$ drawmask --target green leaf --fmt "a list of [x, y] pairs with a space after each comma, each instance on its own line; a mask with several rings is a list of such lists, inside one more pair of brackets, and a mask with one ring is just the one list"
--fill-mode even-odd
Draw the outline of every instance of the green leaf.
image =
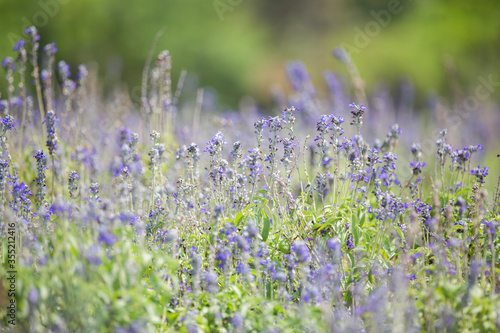
[[359, 245], [359, 236], [360, 238], [359, 231], [360, 231], [358, 227], [359, 226], [353, 226], [352, 229], [353, 236], [354, 240], [354, 244], [355, 246]]
[[404, 239], [404, 236], [402, 231], [398, 225], [394, 225], [394, 227], [398, 233], [400, 237], [400, 238], [403, 242]]
[[261, 235], [264, 242], [266, 241], [269, 235], [271, 223], [270, 224], [270, 220], [264, 212], [263, 221], [263, 227]]
[[238, 212], [240, 213], [237, 213], [234, 219], [234, 225], [237, 226], [239, 225], [244, 216], [242, 212]]
[[278, 248], [282, 253], [286, 254], [290, 254], [290, 249], [289, 245], [285, 240], [281, 240], [279, 243]]

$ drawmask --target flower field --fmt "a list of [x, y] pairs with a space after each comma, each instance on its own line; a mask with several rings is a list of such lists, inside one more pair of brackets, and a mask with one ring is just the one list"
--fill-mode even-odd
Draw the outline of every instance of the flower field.
[[302, 63], [290, 62], [286, 66], [291, 91], [274, 91], [276, 109], [265, 112], [249, 102], [234, 112], [209, 112], [208, 96], [200, 88], [192, 99], [183, 98], [183, 77], [173, 83], [170, 74], [172, 60], [168, 51], [160, 52], [145, 68], [138, 102], [119, 91], [114, 98], [101, 98], [96, 72], [82, 64], [74, 69], [58, 58], [56, 44], [40, 45], [38, 31], [32, 26], [14, 47], [17, 57], [2, 59], [7, 95], [0, 100], [0, 236], [2, 247], [0, 274], [0, 328], [6, 332], [447, 332], [500, 332], [500, 244], [498, 233], [500, 204], [498, 143], [499, 107], [491, 102], [474, 111], [460, 103], [450, 105], [435, 97], [424, 111], [415, 110], [411, 85], [404, 85], [394, 99], [383, 89], [367, 97], [352, 61], [343, 49], [335, 50], [336, 57], [352, 75], [346, 79], [329, 71], [324, 72], [325, 89], [314, 85]]

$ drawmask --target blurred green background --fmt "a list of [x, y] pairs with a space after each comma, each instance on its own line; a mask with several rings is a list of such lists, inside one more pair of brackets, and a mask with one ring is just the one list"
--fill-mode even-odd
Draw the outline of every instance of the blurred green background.
[[[352, 56], [366, 84], [368, 92], [379, 82], [385, 82], [394, 88], [402, 77], [412, 79], [420, 96], [433, 91], [445, 96], [450, 94], [450, 81], [454, 79], [465, 91], [475, 88], [478, 76], [488, 77], [491, 73], [495, 81], [500, 81], [499, 59], [500, 53], [500, 0], [469, 1], [463, 0], [369, 0], [168, 0], [38, 0], [0, 0], [0, 57], [13, 55], [12, 46], [16, 39], [21, 37], [23, 28], [31, 24], [38, 26], [42, 39], [42, 45], [55, 41], [59, 50], [57, 60], [64, 59], [74, 68], [77, 64], [93, 62], [98, 65], [106, 89], [122, 82], [126, 88], [136, 92], [141, 80], [142, 69], [156, 33], [164, 27], [165, 31], [158, 44], [157, 52], [164, 49], [171, 51], [173, 58], [173, 79], [177, 78], [182, 69], [198, 75], [200, 85], [213, 87], [220, 94], [220, 102], [234, 109], [245, 95], [254, 96], [262, 106], [270, 104], [270, 88], [273, 83], [279, 83], [286, 87], [284, 65], [289, 60], [303, 60], [315, 83], [321, 85], [321, 75], [324, 68], [342, 72], [344, 67], [331, 56], [331, 50], [340, 44], [353, 51]], [[2, 81], [0, 86], [3, 91], [6, 84]], [[496, 89], [494, 96], [498, 97], [500, 89]]]

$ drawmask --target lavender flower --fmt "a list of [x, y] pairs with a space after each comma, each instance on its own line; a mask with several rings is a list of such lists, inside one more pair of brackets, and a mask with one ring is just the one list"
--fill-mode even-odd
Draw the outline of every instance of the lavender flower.
[[331, 174], [327, 172], [325, 173], [318, 173], [318, 174], [315, 179], [315, 180], [311, 190], [316, 191], [320, 198], [323, 199], [325, 198], [329, 191], [330, 184], [333, 182], [333, 178]]
[[153, 171], [154, 173], [158, 168], [160, 157], [159, 150], [157, 144], [154, 145], [156, 146], [151, 147], [149, 152], [148, 155], [150, 158], [149, 166], [149, 170]]
[[89, 205], [93, 208], [95, 208], [97, 203], [102, 201], [98, 195], [100, 190], [100, 184], [97, 182], [90, 184], [90, 196]]
[[436, 141], [437, 149], [437, 153], [440, 160], [440, 163], [441, 167], [444, 167], [447, 157], [451, 155], [453, 148], [452, 146], [446, 143], [446, 137], [447, 131], [448, 130], [444, 129], [440, 132], [440, 138]]
[[214, 293], [218, 291], [218, 276], [216, 272], [212, 271], [207, 271], [205, 274], [205, 286], [206, 290], [210, 293]]
[[14, 71], [16, 68], [14, 61], [14, 59], [10, 57], [5, 57], [2, 61], [2, 67], [6, 70]]
[[240, 313], [236, 312], [230, 320], [232, 325], [237, 329], [243, 328], [242, 327], [244, 322], [244, 318], [243, 317]]
[[484, 179], [488, 174], [488, 172], [490, 168], [488, 167], [481, 168], [481, 167], [479, 164], [478, 166], [470, 170], [470, 174], [476, 176], [477, 181], [482, 184], [486, 183], [485, 182]]
[[48, 44], [43, 47], [43, 51], [48, 55], [52, 55], [56, 54], [58, 50], [56, 46], [56, 43], [53, 42]]
[[28, 294], [28, 303], [29, 301], [30, 305], [35, 306], [38, 302], [39, 298], [39, 294], [38, 289], [34, 288], [30, 288]]
[[338, 238], [331, 238], [327, 240], [326, 245], [329, 249], [336, 251], [341, 249], [341, 247], [340, 242]]
[[295, 122], [296, 119], [295, 114], [297, 111], [297, 109], [293, 106], [289, 108], [285, 108], [281, 114], [282, 123], [291, 127]]
[[349, 250], [350, 249], [354, 248], [354, 246], [352, 234], [349, 234], [346, 242], [346, 246]]
[[292, 244], [292, 251], [295, 255], [299, 263], [306, 263], [309, 261], [310, 257], [309, 248], [308, 250], [307, 244], [303, 241], [298, 241]]
[[344, 47], [336, 47], [332, 52], [333, 56], [343, 63], [346, 64], [348, 64], [352, 62], [352, 61], [348, 53], [345, 49]]
[[6, 181], [8, 177], [8, 169], [9, 165], [7, 161], [3, 159], [0, 159], [0, 213], [3, 209], [4, 199], [5, 193], [5, 189]]
[[[296, 146], [294, 139], [295, 138], [285, 138], [282, 140], [283, 146], [283, 157], [281, 160], [281, 164], [282, 162], [285, 167], [285, 169], [288, 169], [290, 164], [295, 160], [295, 156], [294, 149]], [[291, 170], [288, 171], [291, 172]]]
[[199, 287], [201, 271], [203, 264], [202, 258], [198, 255], [197, 251], [199, 249], [193, 246], [189, 251], [190, 261], [191, 266], [192, 268], [190, 272], [193, 282], [193, 289], [196, 291]]
[[12, 192], [12, 199], [9, 204], [17, 215], [21, 217], [30, 218], [32, 214], [31, 211], [31, 200], [27, 197], [32, 195], [32, 194], [29, 188], [24, 182], [20, 182], [16, 176], [11, 178], [12, 189], [11, 194]]
[[56, 151], [58, 147], [57, 142], [58, 144], [58, 138], [57, 136], [55, 124], [58, 119], [57, 119], [54, 111], [50, 109], [47, 113], [46, 120], [45, 119], [47, 130], [47, 141], [46, 145], [47, 145], [49, 151], [49, 155], [54, 156]]
[[411, 147], [411, 151], [415, 161], [418, 162], [419, 162], [422, 155], [422, 149], [420, 144], [413, 143]]
[[307, 87], [310, 82], [310, 78], [308, 73], [303, 63], [299, 61], [291, 62], [286, 64], [286, 70], [288, 78], [293, 90], [296, 92], [301, 92]]
[[193, 167], [196, 167], [200, 157], [200, 151], [196, 143], [192, 142], [190, 145], [187, 149], [187, 151], [193, 164]]
[[45, 180], [46, 176], [45, 175], [45, 170], [47, 170], [47, 156], [40, 149], [34, 156], [37, 162], [37, 177], [35, 180], [36, 185], [38, 189], [36, 196], [38, 200], [38, 205], [40, 205], [44, 202], [46, 185]]
[[422, 168], [428, 165], [424, 162], [417, 162], [413, 161], [411, 162], [410, 163], [410, 168], [412, 169], [413, 175], [418, 175], [422, 172]]
[[68, 178], [68, 186], [69, 194], [71, 198], [75, 198], [75, 193], [78, 189], [78, 185], [79, 175], [76, 171], [71, 171]]
[[86, 66], [82, 64], [78, 66], [78, 71], [76, 75], [75, 80], [77, 83], [79, 87], [83, 87], [85, 84], [86, 80], [88, 76], [88, 71]]
[[262, 164], [258, 161], [263, 159], [261, 157], [262, 153], [259, 148], [253, 148], [248, 151], [250, 153], [244, 159], [242, 163], [244, 166], [248, 167], [249, 171], [250, 171], [247, 177], [249, 183], [255, 186], [258, 182], [262, 173], [263, 169]]
[[58, 64], [58, 70], [60, 77], [63, 82], [67, 80], [71, 77], [70, 67], [65, 61], [61, 60]]
[[13, 48], [14, 49], [12, 50], [17, 52], [24, 48], [25, 44], [25, 41], [22, 39], [20, 39], [20, 40], [16, 42]]
[[256, 134], [257, 138], [257, 148], [261, 149], [260, 148], [261, 142], [263, 141], [263, 137], [262, 135], [263, 129], [266, 125], [267, 122], [266, 122], [265, 118], [261, 118], [261, 119], [254, 123], [254, 129], [255, 127], [254, 133]]
[[230, 153], [231, 159], [234, 161], [236, 161], [240, 159], [242, 155], [241, 148], [241, 142], [239, 141], [235, 141], [237, 142], [234, 142], [232, 151]]
[[207, 146], [204, 152], [209, 152], [212, 157], [218, 154], [220, 154], [223, 148], [223, 144], [224, 145], [228, 143], [224, 140], [224, 136], [221, 132], [217, 132], [215, 136], [207, 143]]
[[100, 243], [104, 243], [106, 246], [111, 247], [117, 240], [115, 235], [111, 232], [105, 229], [104, 229], [99, 232], [98, 241]]
[[365, 113], [366, 109], [363, 105], [357, 105], [353, 103], [348, 106], [351, 108], [352, 120], [350, 124], [356, 126], [358, 129], [358, 134], [360, 131], [360, 129], [363, 124], [363, 114]]
[[499, 222], [497, 221], [484, 221], [484, 220], [480, 222], [483, 223], [485, 227], [487, 234], [491, 235], [492, 239], [494, 240], [497, 234], [498, 230]]
[[337, 117], [333, 115], [322, 115], [320, 121], [316, 125], [316, 130], [319, 132], [317, 137], [315, 138], [316, 144], [319, 149], [316, 153], [320, 155], [320, 162], [323, 167], [327, 168], [329, 163], [334, 159], [328, 155], [329, 149], [331, 146], [333, 149], [333, 151], [337, 152], [339, 148], [339, 138], [344, 132], [343, 128], [340, 125], [345, 121], [341, 116]]
[[329, 91], [331, 96], [333, 97], [333, 100], [336, 106], [336, 111], [340, 110], [339, 106], [341, 105], [345, 105], [344, 102], [344, 95], [342, 89], [342, 85], [336, 74], [330, 71], [325, 71], [323, 74], [324, 81], [326, 82]]
[[97, 195], [99, 192], [100, 188], [100, 184], [97, 182], [91, 184], [90, 189], [91, 194]]
[[10, 115], [6, 115], [4, 118], [0, 119], [1, 130], [0, 137], [3, 137], [9, 129], [10, 130], [15, 129], [14, 122], [14, 118]]
[[33, 44], [39, 41], [40, 39], [37, 29], [35, 26], [30, 26], [25, 29], [24, 32], [29, 38], [31, 43]]
[[227, 247], [223, 246], [217, 252], [215, 256], [215, 260], [218, 262], [218, 266], [219, 268], [224, 269], [226, 268], [229, 262], [228, 262], [231, 257], [231, 252]]
[[399, 137], [401, 135], [402, 131], [399, 127], [399, 125], [397, 124], [393, 124], [395, 125], [392, 125], [389, 131], [386, 136], [386, 138], [383, 143], [380, 149], [382, 151], [393, 151], [396, 147], [398, 143]]
[[378, 169], [380, 169], [380, 173], [379, 177], [383, 182], [384, 186], [391, 187], [394, 182], [398, 186], [400, 183], [396, 176], [395, 169], [396, 171], [396, 162], [397, 158], [394, 153], [389, 152], [384, 155], [383, 159], [384, 165]]
[[[272, 135], [268, 138], [269, 142], [269, 152], [265, 160], [269, 162], [268, 168], [271, 169], [272, 174], [276, 168], [277, 164], [276, 159], [276, 153], [278, 150], [278, 145], [282, 140], [279, 134], [283, 127], [281, 122], [280, 117], [270, 117], [266, 122], [266, 127], [269, 127]], [[274, 174], [271, 175], [274, 176]]]

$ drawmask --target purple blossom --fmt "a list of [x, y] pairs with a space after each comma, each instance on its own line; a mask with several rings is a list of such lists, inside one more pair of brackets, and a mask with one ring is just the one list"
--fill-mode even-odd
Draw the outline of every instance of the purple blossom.
[[45, 123], [46, 121], [47, 133], [47, 140], [46, 144], [48, 148], [49, 152], [49, 155], [54, 156], [56, 151], [58, 147], [57, 142], [58, 144], [58, 138], [57, 136], [55, 124], [59, 119], [57, 119], [54, 111], [50, 109], [47, 113]]
[[292, 244], [292, 251], [295, 255], [299, 263], [305, 263], [309, 261], [310, 255], [309, 250], [306, 243], [303, 241], [298, 241]]
[[350, 57], [347, 51], [342, 47], [337, 47], [332, 51], [332, 55], [337, 59], [343, 63], [345, 64], [349, 64], [351, 61]]
[[411, 168], [414, 175], [418, 175], [422, 172], [422, 168], [428, 165], [424, 162], [417, 162], [413, 161], [411, 162], [410, 163], [410, 168]]
[[485, 227], [486, 232], [490, 235], [491, 235], [494, 240], [496, 235], [497, 235], [499, 223], [498, 221], [484, 221], [484, 220], [480, 222], [483, 223]]
[[354, 103], [352, 103], [348, 105], [351, 109], [352, 118], [351, 125], [353, 125], [357, 127], [359, 132], [359, 130], [363, 123], [363, 114], [365, 113], [366, 109], [362, 103], [362, 105], [358, 105]]
[[5, 69], [15, 70], [16, 68], [13, 58], [9, 57], [4, 57], [2, 61], [2, 67]]
[[231, 251], [226, 247], [221, 247], [217, 252], [215, 256], [215, 259], [218, 263], [218, 267], [222, 269], [226, 267], [228, 263], [228, 261], [231, 256]]
[[25, 41], [22, 39], [20, 39], [14, 46], [13, 51], [19, 51], [22, 47], [23, 49], [25, 45]]
[[207, 271], [205, 274], [205, 283], [206, 289], [209, 293], [213, 293], [217, 291], [218, 289], [218, 276], [216, 272], [212, 271]]
[[58, 64], [58, 71], [62, 81], [64, 82], [64, 81], [68, 80], [71, 76], [70, 67], [65, 61], [61, 60]]
[[483, 184], [485, 183], [484, 179], [488, 174], [490, 168], [488, 167], [481, 168], [481, 167], [479, 164], [478, 166], [470, 170], [470, 174], [476, 176], [477, 181]]
[[9, 130], [16, 129], [14, 125], [14, 118], [10, 115], [6, 115], [4, 118], [0, 119], [0, 123], [2, 126], [2, 135], [4, 135], [8, 129]]
[[332, 250], [336, 251], [341, 249], [341, 246], [339, 241], [338, 238], [330, 238], [332, 239], [328, 239], [326, 243], [326, 246]]
[[0, 160], [0, 193], [3, 193], [6, 180], [8, 177], [8, 169], [9, 165], [7, 160], [1, 159]]
[[105, 244], [109, 247], [113, 245], [116, 241], [117, 240], [115, 235], [113, 233], [103, 229], [99, 232], [98, 241]]
[[98, 182], [94, 182], [96, 183], [92, 183], [90, 187], [90, 192], [95, 195], [97, 195], [99, 193], [100, 185]]
[[57, 53], [58, 49], [57, 49], [55, 41], [44, 46], [43, 49], [44, 52], [49, 55], [53, 55]]
[[209, 152], [211, 156], [213, 156], [222, 151], [223, 144], [224, 145], [228, 143], [224, 140], [224, 136], [221, 132], [217, 132], [215, 136], [207, 143], [207, 146], [204, 152]]
[[38, 42], [40, 39], [37, 29], [35, 26], [29, 26], [31, 27], [27, 27], [24, 31], [25, 34], [29, 36], [29, 37], [33, 44], [33, 42]]
[[346, 242], [346, 246], [349, 250], [350, 249], [354, 248], [354, 246], [352, 234], [349, 234]]
[[86, 66], [82, 64], [78, 66], [78, 71], [76, 75], [75, 80], [79, 86], [83, 86], [88, 76], [88, 71]]
[[30, 288], [28, 294], [28, 302], [32, 305], [36, 305], [38, 302], [39, 298], [39, 294], [38, 289], [34, 288]]
[[20, 182], [17, 177], [11, 177], [12, 191], [11, 189], [12, 199], [9, 204], [13, 209], [20, 216], [31, 217], [31, 201], [27, 196], [33, 196], [28, 186], [24, 182]]
[[303, 63], [298, 61], [293, 61], [295, 62], [290, 62], [286, 64], [286, 70], [288, 78], [293, 90], [296, 92], [301, 92], [306, 86], [310, 82], [310, 78], [308, 73]]
[[40, 204], [44, 201], [45, 195], [45, 185], [46, 187], [45, 180], [46, 176], [45, 175], [45, 170], [47, 170], [47, 156], [42, 152], [44, 151], [40, 150], [33, 156], [36, 159], [37, 163], [37, 177], [35, 180], [35, 182], [38, 188], [37, 194], [36, 195]]
[[71, 171], [68, 178], [68, 188], [71, 199], [75, 197], [75, 193], [78, 189], [78, 185], [79, 175], [76, 171]]

